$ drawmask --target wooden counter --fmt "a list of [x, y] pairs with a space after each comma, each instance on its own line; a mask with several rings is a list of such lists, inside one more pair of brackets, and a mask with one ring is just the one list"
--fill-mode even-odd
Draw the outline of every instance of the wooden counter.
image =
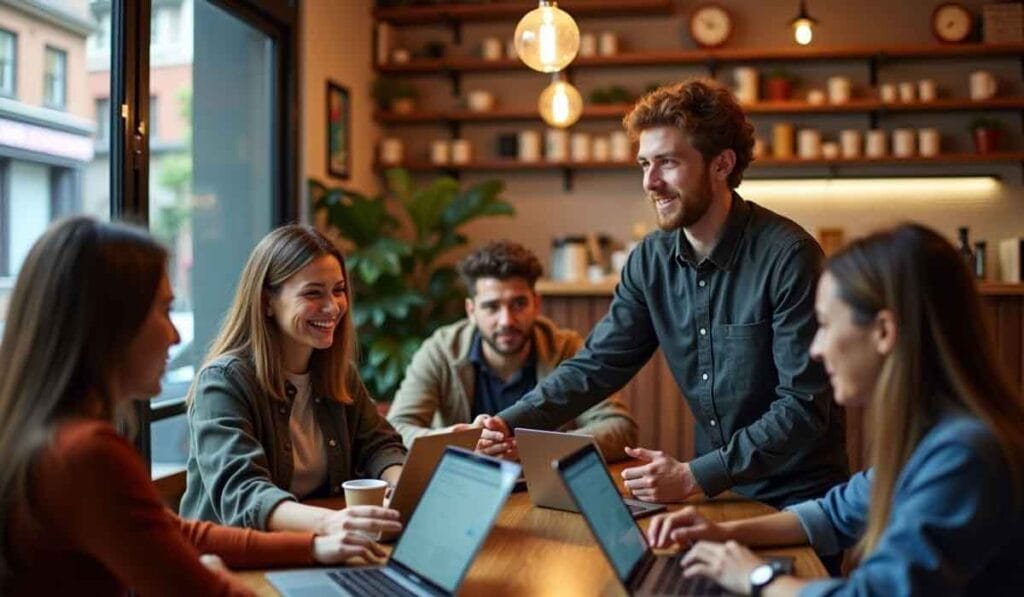
[[[689, 460], [694, 456], [693, 417], [681, 395], [660, 350], [623, 390], [622, 394], [638, 423], [641, 445], [664, 450], [679, 458]], [[986, 282], [979, 285], [982, 301], [983, 315], [992, 334], [996, 354], [1018, 394], [1024, 397], [1024, 284]], [[607, 312], [615, 281], [609, 280], [594, 284], [586, 282], [572, 283], [541, 280], [537, 284], [538, 292], [543, 296], [543, 313], [562, 326], [573, 329], [584, 335], [588, 334], [595, 323]], [[847, 439], [851, 470], [861, 470], [866, 457], [866, 447], [863, 440], [861, 409], [847, 409]]]
[[[513, 494], [500, 513], [495, 525], [469, 570], [459, 595], [492, 597], [498, 595], [553, 595], [564, 596], [625, 595], [615, 578], [582, 516], [578, 514], [536, 507], [531, 504], [525, 490]], [[746, 518], [774, 512], [773, 508], [757, 502], [728, 496], [714, 500], [695, 500], [691, 501], [706, 518], [719, 522]], [[757, 549], [761, 555], [782, 555], [794, 557], [796, 574], [803, 578], [818, 578], [827, 576], [825, 569], [811, 548], [805, 546]], [[244, 583], [258, 595], [269, 597], [279, 595], [266, 580], [261, 570], [238, 573]], [[620, 490], [624, 492], [620, 473], [627, 462], [610, 466]], [[316, 504], [331, 507], [343, 507], [343, 502], [336, 500], [321, 500]], [[646, 529], [650, 518], [640, 520], [642, 528]], [[672, 511], [688, 504], [670, 505]]]

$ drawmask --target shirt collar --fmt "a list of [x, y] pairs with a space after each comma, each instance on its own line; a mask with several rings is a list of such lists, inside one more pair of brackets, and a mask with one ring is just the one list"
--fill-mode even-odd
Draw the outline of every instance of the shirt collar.
[[[723, 270], [728, 269], [732, 262], [747, 222], [749, 215], [749, 204], [737, 193], [732, 190], [732, 203], [718, 241], [706, 259], [718, 268]], [[681, 227], [676, 232], [676, 258], [693, 267], [698, 267], [698, 263], [695, 251]]]

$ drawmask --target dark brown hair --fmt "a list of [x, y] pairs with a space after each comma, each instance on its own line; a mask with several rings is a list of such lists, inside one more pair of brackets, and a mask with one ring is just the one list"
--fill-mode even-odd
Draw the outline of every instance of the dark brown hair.
[[914, 224], [907, 224], [857, 240], [831, 257], [825, 271], [834, 278], [840, 299], [852, 310], [855, 324], [870, 324], [881, 310], [893, 313], [898, 329], [895, 349], [884, 361], [868, 410], [871, 450], [870, 463], [874, 470], [867, 526], [858, 549], [862, 557], [874, 551], [888, 523], [896, 480], [926, 431], [949, 408], [967, 411], [982, 421], [998, 440], [1009, 468], [1015, 501], [1019, 506], [1024, 475], [1024, 413], [993, 352], [991, 337], [981, 314], [980, 301], [971, 272], [953, 246], [933, 230]]
[[515, 277], [525, 279], [532, 289], [543, 272], [543, 267], [535, 255], [520, 244], [506, 240], [490, 242], [466, 256], [458, 265], [458, 272], [467, 288], [470, 298], [475, 294], [477, 280], [483, 278], [495, 278], [501, 280]]
[[701, 79], [690, 79], [677, 84], [661, 87], [643, 96], [623, 120], [623, 125], [631, 138], [636, 141], [645, 129], [665, 126], [677, 128], [685, 133], [694, 147], [701, 153], [706, 162], [729, 148], [736, 154], [735, 164], [728, 178], [729, 188], [736, 188], [742, 180], [744, 171], [753, 159], [754, 129], [733, 95], [729, 90], [713, 81]]

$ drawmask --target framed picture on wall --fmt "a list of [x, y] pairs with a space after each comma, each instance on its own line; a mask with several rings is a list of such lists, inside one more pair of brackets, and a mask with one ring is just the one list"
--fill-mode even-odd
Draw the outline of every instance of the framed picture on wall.
[[348, 179], [351, 171], [351, 110], [349, 89], [332, 81], [327, 81], [327, 170], [329, 175], [337, 178]]

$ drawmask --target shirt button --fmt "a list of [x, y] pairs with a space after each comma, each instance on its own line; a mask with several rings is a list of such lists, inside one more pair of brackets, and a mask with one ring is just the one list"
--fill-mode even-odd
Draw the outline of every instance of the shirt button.
[[716, 425], [716, 421], [712, 419], [712, 420], [709, 421], [710, 426], [715, 427]]
[[700, 328], [699, 332], [700, 334], [700, 335], [704, 336], [708, 333], [707, 332], [706, 328]]
[[279, 409], [280, 414], [285, 415], [283, 414], [287, 414], [287, 409], [283, 406], [282, 405]]
[[706, 282], [705, 280], [701, 280], [698, 282], [698, 286], [700, 287], [704, 287], [706, 286]]
[[702, 380], [706, 381], [709, 379], [709, 375], [707, 373], [703, 373], [702, 376]]
[[284, 450], [287, 451], [291, 451], [291, 446], [290, 442], [286, 442], [284, 445]]
[[332, 439], [331, 438], [328, 442], [328, 445], [331, 447], [335, 447], [336, 445], [336, 441]]
[[319, 404], [321, 401], [322, 400], [318, 397], [319, 398], [315, 398], [314, 401], [317, 404]]

